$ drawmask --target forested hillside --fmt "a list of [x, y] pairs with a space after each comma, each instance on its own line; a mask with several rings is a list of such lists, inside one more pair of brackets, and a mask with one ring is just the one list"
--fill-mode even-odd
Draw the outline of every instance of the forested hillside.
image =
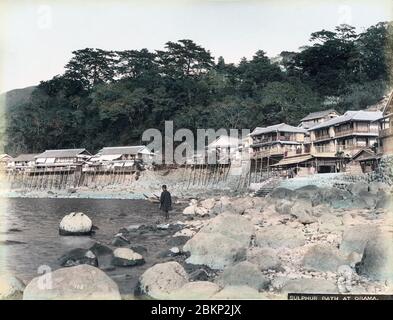
[[226, 63], [223, 57], [214, 58], [209, 51], [190, 40], [167, 42], [164, 50], [151, 52], [147, 50], [108, 51], [90, 48], [75, 51], [72, 58], [65, 67], [65, 72], [48, 81], [41, 82], [32, 93], [30, 99], [7, 104], [6, 117], [6, 139], [5, 151], [12, 154], [23, 152], [35, 152], [50, 148], [84, 147], [94, 152], [103, 146], [124, 145], [140, 142], [141, 132], [150, 127], [162, 129], [165, 120], [173, 120], [176, 128], [251, 128], [283, 122], [296, 125], [301, 118], [310, 112], [330, 108], [340, 111], [363, 108], [378, 101], [383, 96], [391, 78], [393, 50], [392, 26], [387, 23], [380, 23], [360, 33], [348, 25], [340, 25], [333, 31], [322, 30], [311, 34], [309, 44], [296, 52], [282, 52], [279, 57], [270, 60], [263, 50], [259, 51], [250, 59], [243, 59], [237, 64]]

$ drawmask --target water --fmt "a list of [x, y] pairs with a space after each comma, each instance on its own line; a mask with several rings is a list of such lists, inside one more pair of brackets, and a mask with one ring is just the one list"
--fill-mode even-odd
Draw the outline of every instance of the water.
[[[75, 248], [89, 248], [97, 241], [108, 245], [120, 228], [138, 224], [153, 224], [163, 220], [158, 209], [158, 205], [144, 200], [104, 200], [82, 199], [42, 199], [15, 198], [7, 200], [6, 208], [1, 208], [5, 217], [1, 218], [0, 223], [0, 274], [7, 268], [22, 279], [28, 281], [37, 276], [37, 271], [40, 266], [47, 265], [53, 270], [59, 268], [58, 258], [68, 251]], [[126, 268], [117, 268], [113, 271], [106, 272], [118, 283], [121, 293], [132, 293], [139, 277], [147, 268], [158, 262], [157, 254], [171, 247], [167, 242], [171, 236], [156, 235], [139, 239], [131, 245], [140, 245], [146, 248], [147, 252], [144, 257], [147, 263], [141, 266]], [[92, 220], [94, 225], [99, 228], [92, 237], [63, 237], [58, 234], [59, 223], [63, 216], [73, 211], [81, 211], [87, 214]], [[171, 221], [181, 220], [181, 207], [172, 213]]]

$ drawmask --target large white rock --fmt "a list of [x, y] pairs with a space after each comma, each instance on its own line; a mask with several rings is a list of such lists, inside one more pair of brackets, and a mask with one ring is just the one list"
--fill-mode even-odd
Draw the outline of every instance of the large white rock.
[[12, 275], [6, 274], [2, 274], [4, 275], [0, 275], [0, 300], [8, 300], [21, 299], [23, 294], [23, 291], [25, 287], [24, 283], [19, 279]]
[[213, 198], [209, 198], [211, 199], [206, 199], [200, 202], [202, 203], [200, 203], [201, 207], [202, 207], [208, 210], [210, 210], [215, 206], [216, 202], [217, 201]]
[[263, 299], [261, 294], [255, 289], [248, 286], [226, 286], [226, 287], [211, 297], [210, 299], [215, 300], [228, 300], [226, 299], [235, 300], [249, 299], [253, 300], [258, 299]]
[[188, 281], [188, 276], [185, 270], [179, 263], [175, 262], [168, 262], [164, 263], [157, 264], [146, 270], [141, 276], [139, 280], [139, 287], [141, 294], [149, 296], [155, 299], [167, 299], [169, 294], [174, 291], [184, 286]]
[[220, 287], [216, 284], [211, 282], [205, 281], [196, 281], [194, 282], [190, 282], [186, 284], [182, 287], [174, 291], [169, 294], [168, 299], [179, 300], [203, 300], [208, 299], [220, 290]]
[[342, 255], [338, 249], [332, 246], [316, 244], [309, 248], [303, 257], [302, 264], [304, 268], [310, 270], [326, 272], [328, 271], [332, 272], [336, 272], [339, 266], [346, 264], [346, 257]]
[[64, 217], [60, 222], [59, 231], [60, 235], [86, 235], [91, 233], [93, 225], [91, 220], [88, 216], [81, 212], [72, 212]]
[[198, 207], [196, 208], [195, 209], [195, 214], [202, 217], [209, 215], [209, 210], [203, 207]]
[[329, 280], [314, 278], [301, 278], [299, 279], [295, 279], [287, 281], [284, 285], [281, 290], [282, 293], [298, 293], [321, 294], [338, 293], [338, 289], [337, 284]]
[[353, 251], [359, 254], [363, 254], [366, 244], [378, 234], [379, 232], [375, 226], [368, 224], [361, 224], [357, 225], [351, 226], [345, 228], [340, 246], [340, 250], [345, 254], [351, 254]]
[[292, 228], [288, 226], [284, 225], [275, 225], [273, 226], [265, 227], [259, 230], [256, 234], [256, 244], [261, 247], [282, 248], [280, 247], [295, 248], [304, 245], [306, 240], [301, 230]]
[[231, 286], [247, 286], [255, 289], [260, 291], [268, 288], [269, 281], [262, 273], [257, 266], [247, 261], [243, 261], [235, 265], [227, 268], [216, 278], [215, 282], [222, 287]]
[[203, 227], [197, 234], [184, 245], [183, 250], [191, 253], [190, 257], [186, 260], [188, 263], [208, 266], [214, 269], [221, 269], [238, 261], [240, 257], [244, 256], [249, 245], [252, 236], [254, 232], [254, 228], [251, 222], [241, 216], [228, 213], [223, 213], [218, 216], [210, 220], [208, 224]]
[[112, 261], [112, 263], [116, 266], [131, 266], [143, 264], [144, 262], [143, 256], [139, 254], [128, 248], [117, 248], [113, 253], [114, 257]]
[[281, 269], [281, 262], [276, 251], [275, 250], [270, 248], [266, 248], [252, 247], [247, 252], [247, 261], [248, 261], [258, 266], [259, 270], [263, 271], [270, 270], [276, 270], [276, 271]]
[[197, 207], [196, 205], [192, 205], [187, 207], [183, 210], [183, 214], [186, 215], [195, 215], [195, 210], [196, 212]]
[[88, 265], [80, 265], [75, 267], [63, 268], [43, 275], [35, 278], [26, 286], [23, 295], [23, 300], [120, 300], [121, 298], [117, 284], [101, 270], [95, 267]]

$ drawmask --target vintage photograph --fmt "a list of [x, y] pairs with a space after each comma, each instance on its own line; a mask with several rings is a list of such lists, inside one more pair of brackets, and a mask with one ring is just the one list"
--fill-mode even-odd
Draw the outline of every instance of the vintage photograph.
[[[122, 300], [131, 303], [146, 301], [152, 304], [151, 315], [224, 314], [241, 315], [241, 300], [393, 300], [393, 2], [389, 0], [146, 0], [58, 1], [40, 0], [0, 1], [0, 300]], [[176, 300], [204, 300], [210, 308], [201, 310], [177, 308]], [[217, 308], [216, 300], [228, 300], [228, 310]], [[157, 303], [171, 299], [173, 310]]]

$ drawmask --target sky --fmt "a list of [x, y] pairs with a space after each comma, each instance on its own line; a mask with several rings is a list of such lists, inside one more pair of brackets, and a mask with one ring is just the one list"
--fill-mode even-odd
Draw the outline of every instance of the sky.
[[209, 50], [215, 58], [223, 56], [227, 62], [237, 63], [242, 57], [251, 58], [257, 50], [264, 50], [271, 58], [283, 51], [295, 51], [303, 45], [307, 45], [311, 32], [326, 29], [330, 30], [342, 23], [351, 24], [361, 31], [378, 22], [393, 20], [393, 0], [260, 0], [115, 0], [85, 1], [65, 0], [0, 0], [0, 92], [38, 84], [42, 80], [47, 80], [64, 71], [63, 67], [70, 59], [74, 50], [90, 47], [112, 50], [135, 49], [146, 48], [150, 50], [162, 49], [167, 41], [175, 41], [181, 39], [191, 39]]

